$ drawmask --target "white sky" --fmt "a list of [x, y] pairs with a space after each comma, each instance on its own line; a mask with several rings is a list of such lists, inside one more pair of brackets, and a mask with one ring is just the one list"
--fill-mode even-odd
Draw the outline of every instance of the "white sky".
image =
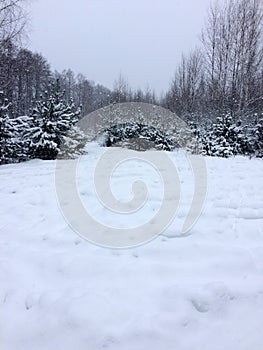
[[121, 72], [127, 78], [133, 88], [150, 86], [160, 93], [167, 90], [173, 76], [176, 66], [183, 52], [187, 52], [199, 44], [199, 35], [205, 19], [210, 0], [34, 0], [30, 4], [31, 29], [29, 35], [29, 48], [43, 54], [51, 64], [52, 68], [60, 71], [66, 68], [70, 68], [76, 73], [83, 73], [89, 79], [111, 88]]

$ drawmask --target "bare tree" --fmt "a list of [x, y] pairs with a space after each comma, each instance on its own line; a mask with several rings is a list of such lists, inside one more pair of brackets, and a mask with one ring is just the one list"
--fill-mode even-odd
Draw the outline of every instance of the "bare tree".
[[123, 77], [121, 73], [116, 81], [115, 80], [112, 96], [112, 102], [117, 103], [127, 102], [129, 97], [129, 86], [128, 79]]
[[262, 93], [256, 87], [260, 85], [258, 80], [262, 78], [261, 74], [262, 60], [262, 6], [260, 0], [237, 0], [235, 1], [227, 0], [220, 7], [217, 2], [209, 7], [207, 22], [202, 34], [202, 40], [204, 51], [206, 72], [206, 78], [211, 105], [216, 112], [229, 111], [234, 115], [240, 115], [246, 113], [251, 113], [255, 109]]
[[0, 44], [10, 41], [14, 41], [16, 39], [21, 39], [21, 37], [24, 32], [25, 27], [27, 19], [25, 11], [22, 5], [25, 0], [0, 0]]
[[185, 117], [194, 113], [200, 110], [201, 101], [203, 97], [202, 96], [203, 68], [202, 52], [198, 49], [196, 49], [187, 56], [183, 55], [180, 63], [176, 71], [170, 90], [170, 104], [169, 108], [177, 112], [180, 116]]

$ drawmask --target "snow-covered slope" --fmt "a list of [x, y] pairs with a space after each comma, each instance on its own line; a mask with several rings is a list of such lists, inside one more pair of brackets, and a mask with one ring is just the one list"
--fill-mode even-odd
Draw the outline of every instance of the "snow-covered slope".
[[[186, 211], [184, 199], [178, 213], [179, 219], [163, 234], [148, 244], [133, 249], [119, 250], [101, 248], [83, 240], [69, 228], [62, 216], [57, 203], [54, 179], [55, 162], [36, 160], [21, 164], [0, 166], [0, 350], [75, 350], [107, 349], [118, 350], [223, 350], [263, 350], [262, 326], [263, 322], [263, 190], [262, 185], [263, 161], [239, 157], [231, 159], [207, 158], [208, 180], [208, 192], [205, 209], [198, 222], [187, 236], [175, 237], [178, 224]], [[115, 195], [123, 195], [122, 186], [132, 173], [143, 170], [130, 163], [130, 168], [120, 168], [115, 180]], [[94, 215], [103, 215], [103, 211], [95, 203], [91, 190], [80, 183], [80, 192], [85, 206], [91, 200]], [[92, 147], [90, 153], [84, 157], [80, 170], [93, 163], [100, 151]], [[185, 165], [179, 154], [173, 153], [172, 157], [186, 177], [181, 176], [183, 185], [188, 177]], [[158, 206], [158, 187], [155, 192], [148, 211]]]

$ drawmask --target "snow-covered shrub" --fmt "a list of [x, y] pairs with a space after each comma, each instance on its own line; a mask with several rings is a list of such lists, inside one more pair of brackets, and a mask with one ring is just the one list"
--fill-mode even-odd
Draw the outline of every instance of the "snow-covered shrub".
[[175, 140], [170, 136], [154, 127], [139, 123], [127, 123], [125, 124], [118, 124], [106, 129], [104, 132], [105, 136], [104, 141], [105, 146], [109, 147], [119, 142], [126, 141], [133, 139], [143, 139], [150, 142], [149, 144], [155, 145], [155, 148], [170, 151], [175, 148]]
[[247, 127], [242, 125], [241, 119], [235, 123], [230, 115], [225, 115], [227, 116], [217, 118], [216, 122], [209, 126], [206, 126], [206, 130], [201, 137], [201, 141], [203, 146], [203, 154], [211, 156], [228, 157], [240, 154], [247, 155], [251, 153], [250, 139], [247, 133]]

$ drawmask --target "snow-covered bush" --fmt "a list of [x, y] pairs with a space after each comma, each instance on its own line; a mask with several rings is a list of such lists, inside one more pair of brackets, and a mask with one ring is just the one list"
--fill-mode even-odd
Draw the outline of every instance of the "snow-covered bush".
[[211, 125], [207, 125], [203, 133], [200, 138], [202, 144], [203, 150], [203, 154], [211, 156], [228, 157], [240, 154], [247, 155], [251, 153], [250, 139], [248, 133], [247, 126], [243, 126], [241, 120], [234, 122], [230, 115], [225, 115], [227, 116], [217, 118], [216, 122]]
[[175, 148], [175, 141], [173, 138], [154, 127], [139, 123], [134, 123], [118, 124], [106, 129], [104, 133], [105, 133], [104, 144], [105, 146], [109, 147], [119, 142], [126, 141], [133, 139], [143, 139], [156, 147], [154, 148], [170, 151]]

